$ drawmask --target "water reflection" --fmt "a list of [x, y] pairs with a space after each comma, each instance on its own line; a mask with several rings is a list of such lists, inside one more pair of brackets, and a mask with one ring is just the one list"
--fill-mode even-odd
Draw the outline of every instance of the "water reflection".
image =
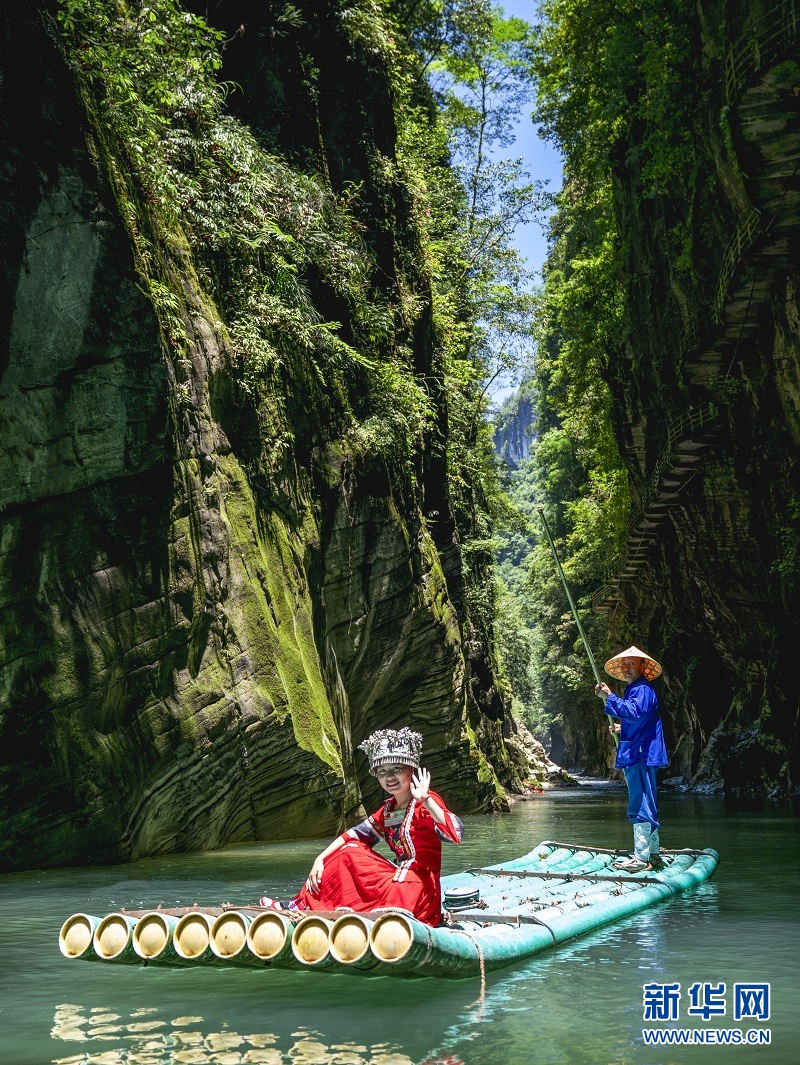
[[[697, 1050], [676, 1048], [659, 1057], [642, 1044], [642, 986], [647, 981], [679, 982], [685, 991], [695, 980], [771, 982], [773, 1044], [761, 1056], [768, 1065], [796, 1065], [800, 890], [800, 834], [798, 822], [781, 807], [733, 816], [714, 797], [664, 797], [664, 820], [673, 846], [715, 846], [723, 858], [713, 882], [524, 964], [489, 974], [482, 1013], [478, 980], [403, 980], [288, 971], [120, 966], [63, 960], [56, 945], [57, 928], [70, 912], [108, 913], [122, 905], [249, 899], [278, 893], [302, 877], [324, 841], [244, 846], [213, 855], [182, 855], [148, 859], [129, 867], [37, 871], [0, 877], [0, 938], [5, 958], [0, 990], [2, 1065], [175, 1065], [196, 1062], [342, 1063], [348, 1065], [584, 1065], [587, 1061], [611, 1065], [698, 1065]], [[466, 842], [445, 853], [445, 872], [514, 859], [545, 838], [627, 846], [629, 834], [624, 794], [545, 796], [493, 818], [469, 818]], [[747, 1055], [719, 1048], [710, 1055], [721, 1065], [741, 1063]]]
[[[96, 1042], [124, 1040], [124, 1044], [113, 1049], [87, 1048], [76, 1054], [51, 1058], [52, 1065], [252, 1065], [403, 1065], [414, 1065], [411, 1059], [392, 1043], [380, 1043], [369, 1047], [355, 1043], [324, 1043], [319, 1032], [302, 1028], [291, 1033], [292, 1044], [281, 1050], [278, 1035], [271, 1033], [240, 1034], [231, 1031], [207, 1032], [202, 1031], [203, 1018], [198, 1016], [180, 1016], [169, 1022], [159, 1018], [139, 1019], [159, 1012], [157, 1008], [142, 1008], [134, 1011], [126, 1018], [103, 1007], [86, 1008], [65, 1002], [56, 1008], [51, 1038], [67, 1042]], [[461, 1065], [453, 1056], [446, 1058], [429, 1058], [427, 1065]]]
[[[122, 1014], [120, 1007], [61, 1004], [55, 1010], [51, 1038], [80, 1046], [80, 1052], [51, 1057], [52, 1065], [244, 1065], [261, 1062], [270, 1065], [415, 1065], [459, 1065], [504, 1060], [521, 1063], [535, 1046], [545, 1060], [564, 1063], [563, 1031], [574, 1019], [575, 996], [589, 993], [600, 1016], [615, 1016], [616, 1046], [609, 1046], [608, 1032], [582, 1038], [609, 1062], [627, 1062], [641, 1026], [641, 984], [646, 980], [675, 978], [676, 964], [684, 955], [687, 939], [704, 934], [702, 926], [719, 919], [719, 889], [713, 881], [697, 889], [540, 956], [521, 967], [489, 974], [485, 994], [479, 994], [477, 982], [433, 983], [398, 984], [389, 980], [368, 981], [370, 997], [384, 1008], [402, 1000], [413, 1014], [422, 984], [434, 990], [441, 1003], [442, 1024], [425, 1056], [409, 1057], [409, 1031], [399, 1025], [396, 1044], [340, 1041], [333, 1029], [295, 1028], [276, 1017], [275, 1031], [246, 1034], [235, 1031], [217, 1013], [207, 1018], [185, 1012], [171, 1015], [160, 1007], [139, 1007]], [[323, 983], [301, 981], [310, 999], [328, 985], [337, 1004], [342, 1002], [342, 980], [315, 974]], [[268, 997], [276, 1008], [280, 997], [301, 986], [296, 975], [285, 974], [284, 985], [273, 980]], [[607, 989], [625, 968], [631, 968], [625, 1000]], [[151, 978], [165, 976], [164, 970], [130, 970]], [[352, 1003], [348, 1011], [354, 1022], [359, 1012]], [[382, 1029], [379, 1020], [372, 1033]]]
[[[688, 938], [699, 933], [697, 928], [719, 912], [719, 891], [714, 882], [701, 885], [694, 893], [678, 896], [653, 909], [643, 911], [537, 957], [517, 969], [490, 974], [491, 985], [485, 995], [445, 1030], [442, 1040], [427, 1060], [430, 1065], [464, 1061], [480, 1065], [484, 1062], [526, 1062], [535, 1060], [571, 1065], [576, 1061], [602, 1061], [614, 1065], [627, 1065], [641, 1033], [641, 987], [646, 981], [674, 979], [676, 963], [685, 957], [684, 941], [678, 949], [672, 939], [676, 927], [682, 926]], [[585, 1015], [599, 1019], [581, 1036], [581, 1056], [576, 1058], [569, 1033], [576, 1024], [576, 1006], [579, 1011], [585, 994]], [[626, 998], [612, 989], [624, 967], [635, 970], [627, 980]], [[613, 1017], [619, 1046], [609, 1045], [608, 1030], [603, 1021]]]

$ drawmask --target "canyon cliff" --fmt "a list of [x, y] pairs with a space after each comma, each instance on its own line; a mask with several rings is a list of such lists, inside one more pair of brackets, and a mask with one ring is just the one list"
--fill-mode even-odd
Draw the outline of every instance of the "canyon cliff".
[[[598, 665], [633, 643], [653, 654], [665, 668], [657, 684], [671, 760], [663, 775], [681, 786], [754, 798], [797, 794], [800, 691], [795, 665], [800, 607], [800, 75], [795, 4], [680, 0], [667, 8], [649, 0], [622, 7], [572, 0], [546, 4], [534, 65], [537, 87], [535, 118], [563, 153], [565, 180], [551, 219], [549, 256], [543, 271], [534, 382], [536, 430], [529, 461], [515, 459], [530, 421], [523, 403], [507, 405], [500, 416], [495, 446], [508, 463], [509, 491], [528, 527], [504, 538], [498, 560], [520, 621], [507, 652], [527, 719], [559, 764], [598, 776], [613, 772], [614, 751], [594, 689], [595, 680], [547, 545], [538, 532], [537, 503], [544, 507]], [[527, 629], [527, 657], [519, 652], [521, 625]]]
[[[648, 183], [639, 163], [642, 143], [654, 130], [639, 127], [619, 149], [614, 166], [615, 208], [625, 257], [623, 279], [630, 324], [627, 342], [612, 356], [610, 371], [614, 426], [631, 482], [633, 512], [626, 548], [595, 603], [609, 617], [612, 643], [638, 642], [657, 650], [665, 668], [662, 697], [670, 727], [671, 774], [698, 788], [736, 795], [789, 795], [798, 787], [797, 743], [800, 691], [795, 662], [800, 634], [800, 234], [800, 68], [796, 60], [797, 30], [791, 5], [702, 3], [693, 14], [691, 77], [686, 70], [685, 96], [676, 107], [691, 146], [691, 166], [676, 167], [670, 186]], [[683, 266], [676, 264], [676, 232], [683, 232]]]
[[[372, 4], [306, 3], [217, 5], [213, 17], [228, 39], [221, 74], [238, 86], [208, 125], [202, 159], [189, 164], [199, 106], [189, 89], [170, 127], [178, 175], [138, 157], [133, 119], [128, 142], [103, 122], [114, 87], [86, 74], [91, 61], [57, 21], [57, 5], [18, 4], [4, 12], [0, 198], [3, 349], [0, 353], [0, 645], [4, 657], [0, 693], [0, 866], [5, 869], [119, 860], [245, 841], [331, 834], [377, 803], [379, 792], [356, 745], [375, 728], [408, 725], [424, 734], [424, 763], [455, 811], [489, 810], [518, 785], [508, 697], [495, 675], [491, 628], [470, 614], [459, 534], [448, 490], [448, 422], [439, 339], [412, 189], [399, 170], [389, 42], [370, 40]], [[214, 212], [228, 193], [234, 198], [257, 166], [274, 202], [286, 200], [286, 224], [265, 221], [249, 244], [263, 243], [237, 276], [225, 251], [228, 234]], [[287, 314], [271, 349], [261, 335], [251, 348], [268, 352], [264, 370], [242, 370], [251, 320], [240, 302], [244, 277], [261, 314]], [[197, 187], [216, 189], [205, 232], [196, 190], [168, 214], [160, 182], [191, 172]], [[412, 419], [421, 394], [430, 413], [405, 450], [389, 434], [404, 411]], [[364, 260], [361, 295], [343, 297], [337, 271], [350, 254]], [[132, 18], [110, 35], [121, 51], [142, 27]], [[303, 212], [322, 220], [303, 246]], [[370, 341], [363, 321], [384, 314]], [[328, 204], [348, 194], [351, 213]]]

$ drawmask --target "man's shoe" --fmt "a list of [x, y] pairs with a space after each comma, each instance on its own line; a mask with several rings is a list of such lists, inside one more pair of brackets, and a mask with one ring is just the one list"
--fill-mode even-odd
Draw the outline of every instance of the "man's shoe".
[[650, 870], [652, 866], [634, 856], [629, 858], [619, 859], [611, 864], [613, 868], [630, 873], [635, 873]]

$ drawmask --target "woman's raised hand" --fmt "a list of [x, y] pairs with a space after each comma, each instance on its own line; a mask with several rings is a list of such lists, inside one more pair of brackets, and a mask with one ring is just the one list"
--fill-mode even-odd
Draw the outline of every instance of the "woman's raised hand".
[[419, 768], [412, 776], [410, 787], [411, 794], [414, 799], [422, 804], [428, 797], [430, 788], [431, 776], [429, 772], [423, 768]]
[[313, 893], [318, 890], [322, 877], [324, 869], [324, 862], [321, 856], [318, 856], [313, 863], [309, 876], [306, 882], [307, 889]]

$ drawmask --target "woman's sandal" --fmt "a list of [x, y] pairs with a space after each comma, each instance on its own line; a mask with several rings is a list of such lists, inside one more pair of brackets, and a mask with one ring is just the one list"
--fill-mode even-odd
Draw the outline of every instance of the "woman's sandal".
[[278, 900], [265, 896], [264, 896], [259, 899], [258, 905], [263, 908], [280, 911], [284, 909], [282, 905]]

